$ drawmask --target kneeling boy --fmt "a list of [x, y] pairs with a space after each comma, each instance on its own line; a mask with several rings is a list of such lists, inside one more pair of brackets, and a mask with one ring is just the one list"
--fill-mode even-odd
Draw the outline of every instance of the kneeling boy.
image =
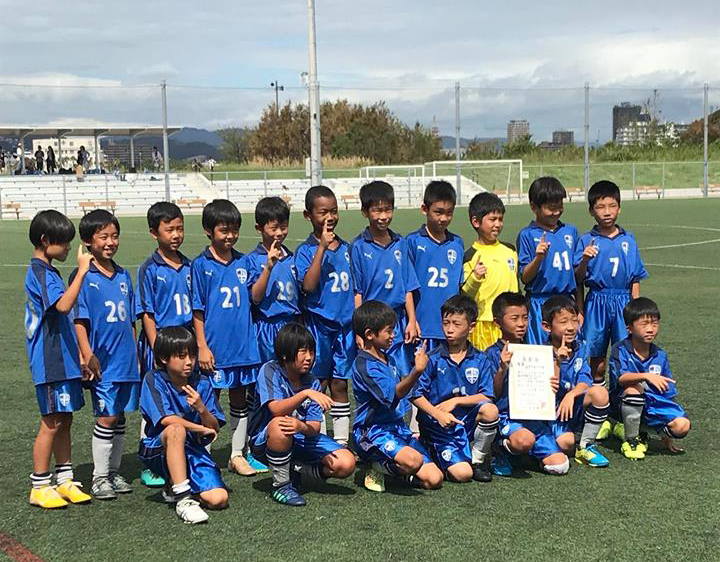
[[204, 506], [211, 509], [221, 509], [227, 506], [228, 494], [217, 466], [206, 449], [206, 445], [214, 441], [221, 425], [225, 424], [225, 418], [217, 403], [210, 379], [194, 370], [198, 351], [195, 336], [184, 327], [171, 327], [158, 331], [153, 350], [155, 360], [161, 367], [147, 373], [144, 378], [140, 400], [140, 408], [146, 423], [146, 436], [140, 442], [139, 456], [147, 468], [171, 483], [171, 493], [166, 489], [165, 500], [176, 503], [176, 513], [186, 523], [202, 523], [208, 521], [208, 516], [193, 496], [197, 497]]
[[[355, 458], [349, 450], [325, 434], [320, 433], [320, 425], [325, 413], [333, 404], [332, 399], [322, 392], [321, 383], [310, 374], [315, 358], [315, 340], [305, 327], [292, 321], [281, 328], [274, 342], [276, 360], [265, 363], [261, 368], [256, 386], [257, 406], [252, 415], [250, 431], [253, 456], [271, 467], [273, 486], [272, 498], [283, 505], [302, 506], [307, 503], [298, 490], [299, 479], [293, 476], [306, 475], [317, 480], [324, 480], [331, 477], [344, 478], [352, 474], [355, 468]], [[291, 461], [295, 470], [295, 474], [291, 473]]]
[[397, 317], [389, 306], [374, 300], [368, 300], [355, 310], [352, 322], [355, 335], [362, 340], [362, 349], [358, 353], [352, 368], [353, 387], [356, 400], [356, 412], [353, 427], [353, 434], [359, 457], [369, 465], [365, 478], [365, 487], [373, 491], [384, 491], [383, 474], [403, 476], [411, 483], [427, 489], [435, 489], [441, 487], [443, 474], [411, 431], [404, 421], [401, 401], [410, 392], [427, 365], [428, 361], [424, 343], [415, 356], [415, 366], [409, 374], [400, 373], [394, 359], [386, 353], [392, 344]]
[[419, 380], [413, 392], [413, 402], [419, 410], [418, 418], [422, 442], [426, 445], [438, 465], [453, 482], [467, 482], [472, 480], [487, 482], [491, 480], [489, 451], [495, 437], [498, 424], [498, 409], [492, 402], [494, 372], [485, 354], [472, 346], [467, 340], [477, 321], [478, 309], [476, 304], [469, 296], [457, 295], [448, 299], [441, 307], [442, 328], [445, 338], [429, 355], [428, 365]]

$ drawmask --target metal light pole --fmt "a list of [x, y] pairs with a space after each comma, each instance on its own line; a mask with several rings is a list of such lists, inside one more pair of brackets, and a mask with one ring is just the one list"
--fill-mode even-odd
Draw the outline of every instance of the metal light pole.
[[319, 86], [317, 75], [316, 39], [315, 16], [315, 7], [314, 0], [308, 0], [308, 45], [309, 67], [309, 81], [308, 85], [309, 91], [310, 135], [311, 147], [310, 164], [312, 185], [319, 185], [322, 181], [320, 122]]
[[164, 79], [161, 84], [162, 102], [163, 134], [164, 169], [165, 191], [165, 200], [170, 201], [171, 199], [169, 173], [169, 150], [167, 116], [167, 105], [166, 82]]
[[276, 118], [279, 114], [279, 91], [284, 91], [284, 87], [283, 85], [279, 85], [277, 80], [273, 81], [275, 82], [271, 82], [270, 86], [274, 88], [275, 92], [275, 106]]
[[588, 192], [590, 180], [589, 157], [589, 146], [590, 124], [590, 117], [589, 113], [590, 109], [589, 100], [589, 93], [590, 89], [588, 81], [586, 82], [584, 88], [585, 103], [584, 116], [584, 189], [586, 196]]
[[704, 85], [704, 109], [703, 132], [704, 153], [703, 160], [704, 171], [703, 178], [703, 194], [706, 198], [708, 195], [708, 141], [708, 102], [709, 86], [706, 82]]
[[456, 185], [458, 205], [462, 205], [461, 189], [460, 144], [460, 83], [456, 81], [455, 86], [455, 137], [456, 159]]

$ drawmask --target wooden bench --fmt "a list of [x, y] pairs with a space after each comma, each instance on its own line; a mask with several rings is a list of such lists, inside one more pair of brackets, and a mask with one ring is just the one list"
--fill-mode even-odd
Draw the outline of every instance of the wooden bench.
[[349, 208], [349, 204], [352, 203], [359, 203], [359, 198], [357, 194], [346, 194], [341, 196], [341, 202], [345, 204], [345, 209], [348, 210]]
[[577, 188], [567, 188], [566, 191], [567, 196], [570, 202], [572, 202], [573, 198], [573, 197], [580, 198], [584, 197], [585, 194], [583, 189]]
[[21, 203], [9, 203], [5, 205], [5, 208], [14, 212], [15, 212], [17, 220], [19, 220], [20, 216]]
[[193, 199], [188, 198], [184, 199], [178, 199], [176, 202], [177, 205], [181, 207], [185, 207], [189, 209], [197, 208], [202, 210], [206, 206], [207, 202], [205, 199], [195, 198]]
[[109, 209], [114, 216], [117, 205], [116, 201], [82, 201], [77, 204], [81, 209], [83, 211], [83, 215], [85, 215], [90, 211], [97, 209]]
[[[708, 193], [716, 193], [720, 192], [720, 184], [716, 184], [710, 183], [708, 185]], [[704, 184], [700, 182], [699, 187], [702, 192], [704, 189]]]
[[642, 194], [652, 194], [656, 195], [659, 200], [663, 194], [663, 190], [661, 187], [654, 185], [641, 185], [635, 187], [634, 191], [635, 197], [640, 200]]

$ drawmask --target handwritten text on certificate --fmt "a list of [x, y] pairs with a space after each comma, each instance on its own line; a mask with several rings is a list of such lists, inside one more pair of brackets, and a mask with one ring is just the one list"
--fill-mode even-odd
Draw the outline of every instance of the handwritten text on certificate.
[[508, 385], [510, 418], [521, 420], [545, 420], [550, 421], [556, 419], [555, 397], [550, 384], [550, 380], [553, 374], [553, 355], [551, 346], [544, 345], [509, 344], [508, 350], [513, 353], [509, 366]]

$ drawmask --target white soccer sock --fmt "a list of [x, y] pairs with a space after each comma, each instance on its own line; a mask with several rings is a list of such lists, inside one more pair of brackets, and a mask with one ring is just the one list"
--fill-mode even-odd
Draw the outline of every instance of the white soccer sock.
[[411, 404], [410, 419], [409, 424], [408, 424], [411, 431], [415, 436], [420, 433], [419, 427], [419, 423], [417, 419], [418, 411], [417, 407], [413, 404]]
[[323, 414], [321, 421], [320, 429], [320, 433], [327, 435], [327, 425], [325, 415]]
[[191, 491], [190, 484], [188, 478], [180, 483], [172, 485], [172, 491], [175, 499], [179, 499], [184, 496], [189, 495]]
[[335, 402], [331, 408], [330, 413], [333, 424], [333, 438], [339, 443], [346, 446], [349, 440], [350, 418], [350, 403], [348, 402], [343, 403]]
[[140, 438], [142, 439], [146, 437], [146, 422], [144, 416], [141, 418], [140, 429]]
[[55, 464], [55, 472], [56, 484], [60, 485], [68, 481], [72, 481], [74, 477], [72, 463], [67, 463], [63, 464]]
[[93, 429], [92, 446], [92, 452], [94, 468], [93, 469], [93, 478], [106, 477], [109, 475], [112, 450], [113, 449], [114, 429], [103, 426], [97, 421]]
[[236, 408], [230, 406], [231, 423], [230, 426], [232, 432], [231, 447], [231, 458], [243, 455], [247, 440], [248, 416], [248, 409], [244, 407], [242, 408]]
[[479, 421], [475, 429], [471, 446], [471, 463], [478, 464], [483, 462], [489, 452], [495, 437], [498, 425], [498, 420], [490, 422], [485, 422]]
[[114, 434], [112, 444], [112, 451], [110, 457], [110, 462], [109, 469], [110, 473], [118, 473], [121, 465], [125, 442], [126, 437], [125, 433], [126, 429], [126, 422], [123, 420], [117, 424], [114, 430]]

